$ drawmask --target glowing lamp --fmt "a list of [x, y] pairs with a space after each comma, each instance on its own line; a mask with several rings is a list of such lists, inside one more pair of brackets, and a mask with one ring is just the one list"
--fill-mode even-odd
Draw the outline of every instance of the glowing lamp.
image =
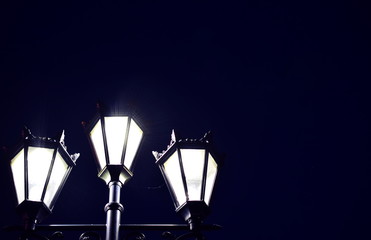
[[143, 131], [130, 115], [122, 114], [108, 114], [100, 108], [96, 117], [86, 129], [89, 141], [92, 147], [98, 170], [98, 176], [105, 181], [107, 185], [112, 181], [119, 182], [123, 184], [133, 176], [133, 164], [143, 136]]
[[215, 154], [211, 146], [211, 142], [210, 131], [202, 138], [198, 140], [194, 139], [177, 139], [173, 130], [171, 137], [171, 141], [167, 149], [160, 153], [153, 151], [154, 156], [163, 176], [169, 190], [175, 206], [176, 211], [190, 224], [191, 229], [197, 227], [202, 221], [209, 211], [209, 205], [217, 174], [218, 169], [218, 165], [215, 158]]
[[26, 229], [33, 229], [36, 223], [40, 222], [44, 218], [51, 213], [57, 199], [71, 171], [74, 166], [79, 154], [69, 155], [64, 142], [64, 130], [61, 134], [59, 140], [42, 137], [36, 137], [32, 135], [29, 129], [25, 128], [23, 132], [23, 140], [15, 153], [11, 158], [10, 165], [18, 203], [17, 210], [22, 216], [24, 220]]

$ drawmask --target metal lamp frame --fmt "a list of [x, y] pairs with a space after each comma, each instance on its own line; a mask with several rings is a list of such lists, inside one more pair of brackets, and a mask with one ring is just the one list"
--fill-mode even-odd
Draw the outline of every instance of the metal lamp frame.
[[[103, 179], [103, 175], [108, 174], [110, 175], [110, 181], [119, 181], [120, 174], [124, 174], [128, 181], [133, 175], [133, 171], [135, 167], [135, 160], [132, 164], [131, 169], [129, 169], [124, 165], [125, 155], [127, 149], [128, 137], [131, 124], [135, 116], [131, 112], [127, 113], [120, 112], [113, 114], [109, 114], [107, 110], [99, 103], [97, 106], [97, 113], [89, 123], [83, 122], [85, 133], [88, 137], [89, 144], [93, 152], [96, 163], [99, 178]], [[105, 117], [116, 117], [114, 116], [123, 117], [127, 117], [128, 119], [126, 131], [124, 138], [125, 138], [125, 143], [121, 155], [121, 164], [111, 164], [110, 161], [107, 142], [106, 129]], [[94, 145], [90, 137], [90, 133], [100, 119], [101, 123], [102, 132], [104, 151], [105, 161], [105, 165], [101, 170], [100, 166], [97, 153], [95, 150]], [[134, 160], [140, 150], [145, 135], [143, 134], [137, 150], [135, 153]], [[136, 120], [135, 122], [142, 131], [143, 129], [141, 123]], [[110, 183], [106, 181], [107, 185]]]
[[[59, 140], [49, 138], [33, 136], [28, 128], [24, 127], [22, 132], [23, 138], [20, 144], [16, 148], [16, 152], [9, 157], [12, 159], [24, 149], [24, 154], [23, 158], [24, 164], [24, 200], [18, 204], [16, 210], [22, 217], [25, 223], [25, 229], [34, 229], [36, 222], [41, 222], [46, 217], [51, 214], [55, 204], [72, 169], [76, 164], [75, 162], [80, 154], [69, 155], [64, 144], [64, 130], [59, 136]], [[49, 167], [46, 179], [44, 183], [40, 201], [34, 201], [29, 199], [28, 178], [29, 169], [28, 166], [28, 155], [29, 147], [44, 148], [53, 149], [52, 159]], [[54, 166], [55, 159], [58, 152], [68, 166], [67, 170], [64, 174], [63, 178], [58, 188], [51, 201], [50, 206], [44, 203], [44, 199]], [[12, 173], [13, 183], [16, 182]]]
[[[159, 167], [166, 184], [168, 188], [174, 204], [175, 206], [175, 211], [179, 214], [189, 223], [191, 230], [198, 228], [204, 218], [210, 213], [209, 206], [205, 202], [205, 192], [207, 176], [207, 172], [209, 153], [218, 164], [216, 154], [211, 144], [212, 141], [211, 136], [211, 132], [206, 133], [202, 139], [177, 139], [174, 129], [171, 135], [171, 141], [167, 149], [160, 153], [154, 151], [153, 154], [156, 159], [156, 163]], [[201, 190], [200, 201], [193, 200], [189, 200], [189, 194], [183, 164], [181, 149], [201, 149], [205, 151]], [[168, 180], [164, 168], [164, 164], [175, 152], [178, 156], [178, 157], [183, 187], [185, 191], [186, 199], [185, 203], [180, 204], [177, 199], [175, 191], [173, 187]]]

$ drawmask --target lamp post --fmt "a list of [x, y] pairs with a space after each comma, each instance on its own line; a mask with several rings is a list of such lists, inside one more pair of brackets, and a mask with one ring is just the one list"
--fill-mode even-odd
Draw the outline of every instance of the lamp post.
[[[166, 231], [165, 237], [172, 240], [182, 240], [195, 237], [199, 240], [204, 238], [200, 231], [218, 230], [222, 227], [218, 225], [201, 223], [209, 212], [209, 205], [218, 169], [217, 158], [211, 144], [211, 136], [209, 132], [200, 140], [177, 139], [173, 130], [170, 145], [161, 153], [153, 152], [175, 205], [176, 210], [188, 224], [120, 224], [123, 207], [120, 201], [120, 192], [122, 187], [133, 175], [133, 168], [136, 156], [143, 138], [143, 130], [133, 118], [132, 115], [119, 112], [108, 112], [98, 105], [98, 113], [89, 124], [83, 123], [96, 163], [98, 171], [98, 177], [102, 179], [109, 188], [109, 201], [104, 208], [106, 212], [106, 224], [39, 224], [45, 217], [51, 213], [60, 192], [79, 155], [77, 154], [69, 155], [64, 144], [64, 131], [60, 135], [58, 140], [33, 136], [27, 128], [23, 131], [23, 141], [11, 157], [10, 165], [18, 202], [17, 211], [23, 216], [24, 222], [23, 227], [15, 226], [6, 227], [8, 231], [23, 231], [22, 240], [31, 237], [46, 240], [53, 240], [62, 236], [61, 231], [88, 231], [81, 235], [79, 239], [100, 239], [100, 235], [94, 231], [106, 230], [106, 240], [119, 240], [119, 230], [134, 231], [139, 234], [128, 233], [125, 239], [143, 239], [144, 235], [138, 231]], [[177, 231], [181, 229], [188, 232], [178, 237], [167, 232], [172, 230]], [[57, 231], [49, 238], [38, 234], [38, 231]]]
[[64, 130], [60, 135], [58, 140], [49, 138], [32, 136], [30, 129], [24, 128], [22, 141], [11, 158], [10, 166], [17, 197], [17, 212], [22, 216], [24, 224], [25, 231], [31, 231], [35, 229], [35, 225], [40, 222], [51, 213], [57, 199], [71, 171], [74, 166], [79, 154], [69, 155], [64, 142]]
[[218, 169], [218, 165], [216, 161], [216, 155], [211, 145], [211, 133], [206, 133], [204, 137], [198, 140], [194, 139], [177, 139], [173, 129], [171, 136], [171, 141], [166, 150], [160, 153], [153, 151], [153, 154], [160, 169], [172, 197], [175, 206], [176, 212], [180, 214], [188, 223], [190, 228], [196, 235], [200, 235], [199, 230], [203, 220], [209, 212], [209, 205]]
[[91, 123], [85, 128], [91, 146], [93, 150], [98, 169], [98, 175], [109, 187], [109, 203], [104, 207], [107, 214], [106, 225], [106, 240], [118, 240], [119, 236], [119, 230], [121, 214], [123, 207], [120, 201], [120, 192], [121, 188], [133, 175], [133, 170], [134, 160], [143, 136], [143, 132], [135, 120], [129, 114], [115, 113], [109, 113], [98, 104], [98, 113]]

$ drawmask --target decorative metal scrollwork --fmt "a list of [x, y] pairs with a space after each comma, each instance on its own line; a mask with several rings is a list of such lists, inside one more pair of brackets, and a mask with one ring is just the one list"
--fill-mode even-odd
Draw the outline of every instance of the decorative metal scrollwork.
[[162, 238], [165, 240], [174, 240], [176, 239], [176, 235], [175, 235], [172, 233], [168, 231], [166, 231], [162, 233]]
[[79, 240], [101, 240], [101, 236], [96, 232], [92, 231], [87, 231], [89, 232], [84, 232], [84, 233], [80, 235]]
[[50, 239], [37, 233], [33, 231], [26, 231], [22, 233], [20, 237], [20, 240], [50, 240]]
[[[121, 240], [147, 240], [147, 238], [151, 238], [151, 234], [147, 236], [143, 233], [154, 231], [162, 235], [158, 239], [167, 240], [189, 240], [193, 239], [198, 240], [205, 240], [205, 237], [202, 231], [209, 231], [221, 229], [221, 226], [214, 224], [204, 224], [198, 229], [189, 230], [189, 226], [185, 224], [127, 224], [121, 226], [122, 233]], [[106, 224], [56, 224], [54, 225], [38, 225], [35, 230], [23, 230], [23, 227], [18, 225], [4, 227], [4, 231], [19, 231], [20, 235], [19, 240], [61, 240], [65, 238], [64, 234], [61, 232], [68, 231], [79, 232], [83, 232], [78, 239], [81, 240], [102, 240], [101, 233], [106, 228]], [[40, 235], [43, 233], [50, 233], [46, 236]], [[185, 234], [179, 235], [176, 234], [181, 234], [182, 231]]]
[[203, 240], [205, 239], [201, 232], [189, 232], [187, 233], [186, 233], [176, 238], [175, 240], [179, 240], [192, 239]]
[[50, 240], [54, 240], [63, 239], [64, 237], [63, 233], [61, 231], [57, 231], [53, 233], [49, 238]]
[[125, 240], [145, 240], [146, 238], [146, 237], [143, 233], [136, 231], [134, 232], [132, 232], [125, 235], [122, 239]]
[[192, 239], [203, 240], [205, 239], [201, 232], [188, 232], [179, 236], [177, 236], [174, 234], [168, 231], [162, 233], [162, 238], [165, 240], [181, 240]]

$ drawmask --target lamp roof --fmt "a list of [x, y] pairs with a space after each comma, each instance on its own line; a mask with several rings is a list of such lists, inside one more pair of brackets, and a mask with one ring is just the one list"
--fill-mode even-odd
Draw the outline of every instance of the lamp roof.
[[74, 164], [80, 155], [80, 153], [69, 154], [67, 150], [67, 147], [64, 140], [65, 138], [65, 132], [64, 130], [54, 138], [44, 137], [35, 136], [31, 133], [30, 129], [25, 126], [23, 127], [22, 134], [23, 140], [22, 145], [26, 144], [29, 145], [35, 145], [41, 147], [46, 147], [55, 148], [60, 146], [62, 148], [58, 148], [63, 150], [73, 162]]
[[212, 135], [211, 131], [206, 132], [203, 137], [199, 139], [188, 139], [190, 138], [182, 139], [178, 139], [176, 136], [175, 130], [173, 128], [171, 135], [171, 140], [169, 144], [166, 149], [161, 152], [160, 153], [156, 151], [152, 151], [152, 153], [157, 161], [163, 157], [175, 144], [179, 145], [179, 147], [183, 147], [188, 148], [196, 147], [196, 148], [209, 146], [210, 143], [212, 143]]

